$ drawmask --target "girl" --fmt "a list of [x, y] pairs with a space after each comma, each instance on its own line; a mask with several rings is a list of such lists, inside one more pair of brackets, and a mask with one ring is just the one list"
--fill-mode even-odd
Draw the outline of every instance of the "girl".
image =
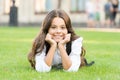
[[28, 56], [28, 59], [31, 64], [32, 67], [39, 72], [49, 72], [53, 66], [59, 66], [59, 64], [62, 64], [63, 70], [66, 71], [70, 71], [68, 72], [74, 71], [78, 71], [79, 68], [81, 64], [81, 59], [80, 55], [82, 50], [82, 42], [83, 38], [82, 37], [78, 37], [75, 33], [72, 27], [70, 18], [69, 17], [63, 10], [54, 10], [50, 12], [49, 12], [45, 18], [43, 23], [42, 26], [41, 30], [37, 37], [35, 39], [33, 43], [32, 48]]

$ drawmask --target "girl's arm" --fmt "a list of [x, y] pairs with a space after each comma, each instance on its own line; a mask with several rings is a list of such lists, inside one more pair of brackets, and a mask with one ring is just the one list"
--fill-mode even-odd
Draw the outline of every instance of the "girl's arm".
[[55, 51], [57, 47], [57, 43], [52, 39], [50, 34], [47, 34], [46, 39], [45, 40], [50, 44], [50, 48], [45, 58], [45, 61], [48, 66], [51, 66], [52, 64], [53, 59]]
[[53, 40], [51, 39], [51, 35], [47, 34], [46, 38], [44, 39], [50, 44], [50, 48], [46, 56], [46, 52], [45, 54], [46, 50], [46, 48], [45, 46], [43, 50], [40, 54], [39, 52], [35, 57], [35, 60], [36, 64], [35, 65], [35, 69], [39, 72], [48, 72], [52, 69], [51, 68], [53, 57], [54, 54], [57, 46], [57, 43]]
[[67, 53], [65, 47], [64, 49], [64, 45], [60, 44], [58, 46], [60, 53], [62, 61], [62, 65], [64, 70], [67, 70], [71, 67], [72, 63]]
[[61, 54], [63, 68], [66, 70], [68, 70], [72, 64], [72, 63], [66, 51], [65, 47], [64, 47], [66, 43], [70, 41], [71, 34], [67, 34], [64, 40], [60, 41], [58, 44], [58, 48], [60, 51], [60, 56]]
[[45, 58], [45, 61], [48, 66], [51, 66], [52, 64], [54, 54], [56, 49], [56, 45], [52, 45], [49, 50]]
[[69, 72], [74, 71], [78, 71], [79, 67], [81, 63], [80, 59], [81, 61], [80, 56], [81, 52], [82, 42], [83, 38], [81, 38], [83, 37], [79, 38], [72, 42], [71, 50], [71, 54], [70, 52], [69, 57], [67, 54], [65, 50], [65, 48], [64, 50], [62, 46], [59, 46], [59, 49], [61, 53], [60, 52], [62, 59], [63, 67], [65, 71], [71, 71]]

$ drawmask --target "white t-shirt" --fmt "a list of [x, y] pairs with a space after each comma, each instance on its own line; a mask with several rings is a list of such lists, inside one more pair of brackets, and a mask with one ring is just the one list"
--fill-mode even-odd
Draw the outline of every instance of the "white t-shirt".
[[[81, 37], [73, 41], [72, 42], [72, 46], [71, 44], [72, 48], [71, 46], [71, 51], [69, 55], [70, 59], [71, 59], [72, 63], [71, 67], [67, 70], [63, 70], [66, 71], [70, 72], [74, 71], [72, 72], [78, 71], [81, 61], [79, 60], [81, 60], [80, 57], [81, 52], [82, 42], [83, 38]], [[49, 72], [51, 70], [52, 66], [49, 67], [45, 62], [44, 60], [45, 58], [46, 47], [44, 47], [43, 51], [40, 53], [36, 54], [35, 59], [36, 64], [35, 65], [35, 69], [39, 72]], [[56, 65], [62, 63], [60, 53], [58, 49], [56, 49], [53, 60], [52, 65]], [[65, 47], [66, 49], [66, 46]]]

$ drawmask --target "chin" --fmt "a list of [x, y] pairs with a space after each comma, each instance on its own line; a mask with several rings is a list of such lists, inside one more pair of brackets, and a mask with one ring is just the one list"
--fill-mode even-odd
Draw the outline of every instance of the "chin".
[[61, 42], [59, 41], [61, 40], [56, 40], [57, 43]]
[[57, 39], [55, 40], [57, 43], [61, 41], [63, 39]]
[[60, 39], [55, 39], [54, 37], [54, 39], [57, 43], [61, 41], [62, 40], [64, 40], [59, 38]]

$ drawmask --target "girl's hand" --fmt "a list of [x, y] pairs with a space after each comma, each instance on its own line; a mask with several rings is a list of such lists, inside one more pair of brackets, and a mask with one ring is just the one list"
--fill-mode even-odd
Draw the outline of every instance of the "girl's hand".
[[60, 44], [64, 45], [70, 41], [71, 35], [72, 34], [67, 34], [63, 40], [58, 43], [58, 46]]
[[51, 45], [57, 45], [57, 43], [53, 40], [51, 35], [48, 33], [46, 36], [45, 41], [46, 41]]

